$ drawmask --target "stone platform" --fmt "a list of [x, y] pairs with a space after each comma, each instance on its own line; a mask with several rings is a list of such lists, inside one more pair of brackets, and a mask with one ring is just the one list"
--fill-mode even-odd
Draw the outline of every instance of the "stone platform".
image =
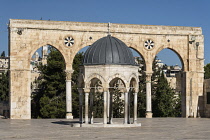
[[[193, 140], [198, 139], [198, 140], [210, 138], [210, 119], [208, 118], [155, 118], [150, 119], [142, 118], [138, 118], [138, 121], [143, 125], [140, 127], [132, 127], [118, 128], [112, 127], [108, 128], [98, 127], [81, 127], [79, 128], [75, 127], [71, 127], [71, 123], [77, 123], [78, 119], [71, 120], [61, 119], [40, 119], [24, 120], [20, 120], [0, 119], [0, 139], [5, 140], [50, 140], [54, 140], [58, 139], [67, 140], [71, 139], [72, 140], [113, 140], [111, 139], [120, 140], [180, 140], [185, 139], [189, 140]], [[113, 122], [117, 122], [122, 123], [122, 119], [113, 120]], [[99, 120], [101, 123], [104, 119]]]
[[113, 127], [117, 128], [118, 127], [122, 128], [127, 127], [140, 127], [141, 125], [141, 123], [133, 124], [124, 124], [120, 123], [110, 124], [97, 123], [89, 124], [82, 123], [84, 124], [76, 123], [74, 123], [70, 126], [75, 127]]

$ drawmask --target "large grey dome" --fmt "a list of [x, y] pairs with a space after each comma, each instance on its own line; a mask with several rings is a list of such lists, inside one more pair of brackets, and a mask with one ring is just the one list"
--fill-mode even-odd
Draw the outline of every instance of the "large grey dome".
[[136, 65], [131, 50], [127, 47], [125, 43], [124, 43], [120, 40], [110, 35], [107, 36], [102, 38], [98, 40], [89, 47], [86, 51], [84, 55], [83, 65], [103, 65], [107, 64], [112, 65]]

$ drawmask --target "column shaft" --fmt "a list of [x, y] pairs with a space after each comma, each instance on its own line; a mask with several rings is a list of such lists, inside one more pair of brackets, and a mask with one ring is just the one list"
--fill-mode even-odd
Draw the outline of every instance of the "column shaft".
[[79, 92], [79, 114], [80, 120], [79, 118], [80, 123], [83, 123], [83, 93], [81, 89]]
[[127, 124], [128, 122], [127, 123], [128, 119], [128, 94], [126, 91], [124, 94], [125, 97], [124, 98], [125, 107], [124, 105], [124, 124]]
[[151, 79], [152, 73], [147, 73], [146, 76], [146, 118], [152, 118], [152, 111], [151, 96]]
[[110, 105], [109, 112], [109, 124], [112, 124], [113, 110], [113, 92], [114, 91], [110, 92], [110, 102], [109, 107]]
[[88, 105], [89, 93], [85, 93], [85, 123], [88, 124]]
[[107, 118], [109, 118], [109, 114], [110, 102], [110, 94], [108, 90], [107, 95]]
[[104, 124], [107, 124], [107, 92], [104, 92], [104, 96], [103, 94], [104, 98]]
[[126, 123], [130, 124], [130, 95], [131, 93], [129, 89], [128, 96], [128, 100], [127, 98], [128, 104], [128, 122]]
[[133, 120], [134, 118], [133, 123], [136, 124], [137, 122], [137, 93], [135, 91], [134, 96], [134, 115]]
[[72, 112], [72, 96], [71, 81], [71, 76], [73, 72], [73, 70], [66, 70], [66, 119], [73, 119]]
[[93, 93], [91, 91], [90, 96], [90, 123], [93, 124]]
[[71, 80], [66, 80], [66, 119], [73, 119], [72, 112], [72, 100], [71, 85]]

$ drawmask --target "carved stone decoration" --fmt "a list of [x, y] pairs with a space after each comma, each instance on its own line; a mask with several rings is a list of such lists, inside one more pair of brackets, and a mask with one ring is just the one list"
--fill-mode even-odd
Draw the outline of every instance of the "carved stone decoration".
[[154, 41], [153, 41], [149, 39], [146, 41], [145, 41], [144, 45], [146, 49], [150, 49], [149, 50], [153, 48], [154, 46]]
[[67, 70], [65, 71], [66, 73], [66, 80], [71, 80], [72, 74], [73, 74], [73, 70]]
[[74, 39], [71, 37], [66, 37], [64, 40], [65, 45], [69, 47], [69, 46], [73, 46], [74, 44]]

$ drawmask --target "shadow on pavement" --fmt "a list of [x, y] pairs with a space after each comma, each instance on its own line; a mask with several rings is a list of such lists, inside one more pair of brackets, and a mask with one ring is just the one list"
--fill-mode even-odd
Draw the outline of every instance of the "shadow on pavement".
[[67, 125], [71, 125], [75, 123], [79, 123], [78, 124], [81, 122], [77, 121], [58, 121], [54, 122], [50, 122], [54, 124]]

